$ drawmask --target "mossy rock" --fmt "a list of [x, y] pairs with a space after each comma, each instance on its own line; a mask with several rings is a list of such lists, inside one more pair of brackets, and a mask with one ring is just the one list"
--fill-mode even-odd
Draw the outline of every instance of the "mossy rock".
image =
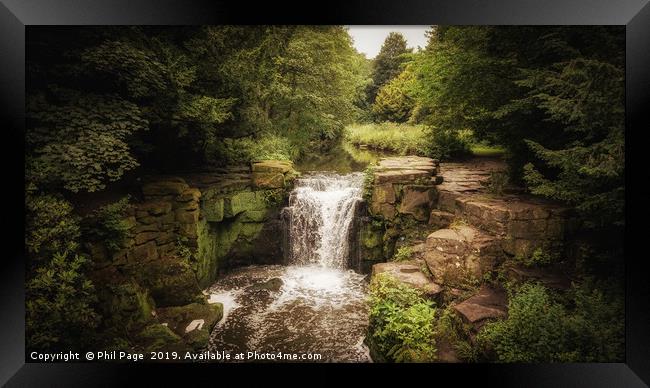
[[223, 305], [220, 303], [208, 304], [193, 303], [183, 306], [176, 306], [157, 309], [159, 322], [167, 323], [169, 328], [178, 335], [183, 337], [187, 334], [186, 330], [192, 321], [197, 320], [203, 320], [202, 328], [210, 332], [214, 327], [223, 317]]
[[153, 316], [152, 313], [155, 308], [154, 300], [152, 299], [147, 290], [135, 282], [129, 280], [128, 282], [116, 284], [109, 284], [101, 288], [98, 293], [101, 307], [101, 314], [114, 324], [127, 329], [151, 320]]
[[164, 259], [148, 263], [138, 275], [142, 283], [148, 287], [158, 307], [181, 305], [199, 301], [203, 297], [195, 274], [190, 265], [180, 258], [174, 257], [169, 257]]
[[182, 338], [174, 332], [168, 327], [159, 323], [155, 323], [145, 327], [137, 336], [137, 340], [146, 351], [162, 351], [185, 350], [186, 347]]

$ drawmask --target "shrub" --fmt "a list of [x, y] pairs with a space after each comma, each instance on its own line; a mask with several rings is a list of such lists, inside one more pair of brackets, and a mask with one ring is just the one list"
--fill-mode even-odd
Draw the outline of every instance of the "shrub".
[[485, 354], [492, 355], [501, 362], [621, 362], [623, 355], [623, 334], [624, 336], [622, 298], [606, 299], [601, 291], [587, 282], [582, 285], [573, 287], [571, 291], [571, 302], [568, 307], [554, 299], [552, 294], [543, 286], [538, 284], [526, 284], [510, 299], [508, 319], [486, 324], [477, 337], [477, 342]]
[[226, 138], [212, 143], [207, 154], [210, 162], [217, 164], [227, 164], [250, 163], [251, 161], [268, 159], [277, 160], [295, 160], [299, 155], [299, 150], [288, 138], [271, 134], [264, 134], [256, 138], [251, 137], [239, 138]]
[[421, 293], [417, 290], [399, 283], [388, 275], [381, 274], [371, 283], [370, 296], [370, 333], [380, 352], [393, 362], [420, 362], [433, 361], [436, 357], [434, 322], [436, 311], [431, 302], [422, 297]]
[[130, 207], [128, 195], [116, 202], [103, 206], [96, 210], [88, 217], [84, 221], [84, 233], [90, 240], [104, 243], [109, 252], [113, 253], [118, 251], [122, 246], [129, 233], [130, 225], [125, 218], [127, 209]]
[[520, 262], [529, 267], [536, 266], [546, 266], [550, 264], [557, 259], [553, 254], [547, 252], [540, 248], [537, 248], [531, 255], [527, 257], [523, 256], [515, 256], [515, 259]]
[[27, 344], [29, 348], [43, 350], [66, 350], [81, 349], [85, 347], [88, 336], [97, 325], [99, 317], [92, 306], [96, 301], [93, 284], [84, 274], [87, 261], [84, 257], [66, 252], [55, 253], [48, 263], [36, 269], [33, 277], [26, 282], [26, 328]]
[[504, 190], [509, 183], [509, 177], [506, 172], [500, 171], [491, 172], [488, 187], [488, 191], [493, 194], [501, 196], [503, 194]]
[[401, 246], [403, 247], [399, 247], [393, 258], [393, 261], [402, 261], [410, 259], [413, 254], [413, 250], [412, 247], [408, 246]]
[[426, 131], [429, 139], [428, 146], [428, 155], [439, 160], [447, 160], [466, 156], [471, 153], [470, 145], [470, 141], [468, 137], [462, 135], [459, 131], [442, 129], [431, 127]]
[[79, 220], [73, 213], [73, 206], [65, 200], [51, 195], [26, 196], [26, 224], [25, 243], [28, 254], [34, 258], [49, 258], [57, 251], [74, 251], [77, 247], [77, 240], [80, 234]]

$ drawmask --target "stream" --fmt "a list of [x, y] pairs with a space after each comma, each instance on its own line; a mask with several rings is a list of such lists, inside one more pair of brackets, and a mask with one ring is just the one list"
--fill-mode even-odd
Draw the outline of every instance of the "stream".
[[[303, 354], [317, 354], [319, 358], [307, 358], [306, 362], [372, 362], [367, 348], [363, 342], [368, 324], [367, 287], [366, 276], [348, 269], [349, 249], [349, 233], [357, 205], [362, 198], [363, 172], [340, 173], [311, 171], [298, 178], [289, 199], [289, 205], [283, 211], [289, 238], [289, 245], [285, 265], [248, 266], [231, 271], [208, 289], [211, 301], [221, 302], [224, 306], [224, 316], [212, 332], [208, 349], [212, 352], [297, 354], [298, 358], [291, 361], [300, 362]], [[265, 361], [258, 358], [244, 361]]]

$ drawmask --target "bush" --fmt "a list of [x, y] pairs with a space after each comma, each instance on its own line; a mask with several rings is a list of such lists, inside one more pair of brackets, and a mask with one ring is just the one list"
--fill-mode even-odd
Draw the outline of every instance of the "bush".
[[79, 220], [73, 213], [73, 206], [65, 200], [51, 195], [26, 196], [26, 224], [25, 243], [28, 254], [33, 258], [50, 258], [55, 252], [64, 251], [74, 251], [77, 247], [77, 240], [80, 234]]
[[445, 130], [432, 127], [427, 130], [427, 135], [429, 139], [428, 146], [428, 155], [439, 160], [447, 160], [466, 156], [471, 154], [470, 139], [457, 131], [453, 130]]
[[500, 171], [491, 172], [488, 187], [488, 191], [493, 194], [500, 196], [503, 195], [505, 189], [509, 182], [509, 177], [506, 172]]
[[401, 246], [403, 247], [399, 247], [393, 258], [393, 261], [402, 261], [410, 259], [413, 254], [413, 250], [412, 247], [408, 246]]
[[622, 298], [607, 300], [602, 292], [594, 288], [588, 282], [580, 286], [574, 286], [570, 293], [571, 304], [566, 306], [555, 300], [552, 295], [544, 286], [537, 284], [526, 284], [510, 299], [508, 319], [486, 324], [477, 337], [478, 344], [489, 358], [494, 357], [501, 362], [622, 362], [624, 348], [623, 343], [624, 334]]
[[128, 196], [114, 203], [103, 206], [96, 210], [88, 217], [84, 221], [84, 233], [91, 241], [102, 242], [111, 254], [120, 250], [125, 240], [128, 236], [131, 225], [126, 220], [126, 212], [130, 205]]
[[257, 138], [250, 137], [233, 139], [227, 138], [213, 143], [209, 149], [208, 155], [208, 159], [211, 163], [220, 164], [245, 164], [255, 160], [262, 160], [266, 159], [279, 160], [293, 160], [297, 159], [299, 153], [298, 149], [288, 138], [270, 134], [265, 134]]
[[26, 282], [26, 328], [27, 344], [30, 349], [67, 351], [84, 348], [89, 335], [98, 323], [99, 317], [92, 306], [96, 301], [93, 283], [85, 277], [84, 271], [87, 261], [83, 256], [65, 253], [55, 253], [49, 262], [43, 266], [36, 269], [33, 277]]
[[418, 290], [401, 284], [389, 276], [381, 273], [371, 284], [370, 293], [370, 334], [379, 351], [391, 361], [400, 362], [421, 362], [432, 361], [436, 359], [434, 320], [436, 311], [432, 303], [424, 298]]
[[530, 256], [526, 257], [519, 256], [515, 256], [515, 259], [520, 262], [529, 267], [536, 266], [542, 267], [548, 265], [557, 260], [557, 256], [540, 249], [542, 248], [537, 248]]

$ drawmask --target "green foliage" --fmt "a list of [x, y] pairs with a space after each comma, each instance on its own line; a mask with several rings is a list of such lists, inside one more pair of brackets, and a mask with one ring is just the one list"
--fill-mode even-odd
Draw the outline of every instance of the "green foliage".
[[426, 152], [423, 146], [424, 142], [424, 127], [417, 125], [401, 124], [395, 123], [386, 122], [378, 124], [359, 124], [351, 125], [346, 128], [346, 140], [352, 144], [357, 146], [364, 145], [374, 149], [396, 152], [403, 155], [412, 154], [425, 155]]
[[515, 256], [515, 259], [520, 262], [529, 267], [536, 266], [541, 267], [546, 266], [557, 260], [557, 255], [553, 254], [548, 251], [546, 251], [541, 248], [536, 248], [530, 256], [525, 257], [521, 256]]
[[288, 138], [270, 134], [264, 134], [257, 138], [248, 137], [233, 139], [225, 139], [222, 141], [215, 141], [214, 147], [210, 147], [208, 154], [208, 160], [218, 164], [244, 164], [256, 160], [295, 160], [299, 154], [299, 150]]
[[96, 210], [84, 220], [84, 235], [91, 241], [95, 241], [103, 243], [109, 252], [113, 253], [119, 251], [123, 245], [125, 239], [129, 236], [129, 232], [132, 225], [126, 220], [126, 211], [130, 206], [128, 196], [113, 203], [105, 205]]
[[408, 260], [412, 257], [413, 253], [413, 250], [411, 246], [402, 246], [397, 249], [397, 251], [393, 257], [393, 261], [401, 261]]
[[66, 252], [54, 254], [48, 263], [36, 269], [31, 278], [26, 281], [26, 326], [27, 346], [31, 349], [59, 351], [80, 350], [89, 345], [90, 335], [97, 326], [99, 318], [92, 306], [96, 301], [93, 284], [84, 275], [85, 267], [87, 260], [81, 256]]
[[619, 27], [532, 27], [446, 26], [432, 28], [426, 50], [415, 56], [409, 65], [415, 73], [415, 81], [412, 91], [421, 120], [432, 128], [429, 140], [432, 155], [445, 156], [437, 142], [453, 139], [453, 133], [471, 128], [477, 139], [505, 146], [512, 180], [518, 184], [523, 179], [533, 193], [575, 205], [592, 226], [622, 225], [624, 196], [624, 32]]
[[490, 179], [488, 185], [488, 191], [493, 194], [500, 196], [503, 195], [505, 189], [509, 183], [509, 177], [507, 173], [502, 171], [493, 171], [490, 175]]
[[427, 154], [435, 159], [446, 160], [467, 156], [471, 153], [469, 140], [461, 135], [458, 131], [447, 129], [443, 129], [432, 127], [428, 127], [425, 133], [429, 136], [428, 150]]
[[382, 87], [397, 76], [402, 71], [401, 66], [406, 60], [405, 54], [410, 52], [406, 45], [407, 43], [403, 36], [399, 33], [391, 31], [385, 40], [378, 54], [373, 61], [372, 77], [372, 81], [367, 88], [368, 100], [370, 104], [374, 103], [378, 92]]
[[32, 258], [38, 260], [49, 258], [57, 252], [73, 251], [77, 249], [77, 240], [80, 235], [80, 229], [78, 217], [74, 215], [72, 205], [63, 199], [52, 195], [28, 195], [25, 202], [26, 212], [26, 220], [25, 243], [28, 255]]
[[373, 282], [370, 289], [370, 330], [373, 339], [378, 346], [380, 352], [394, 362], [424, 362], [436, 360], [436, 353], [433, 323], [436, 313], [432, 303], [423, 298], [419, 291], [413, 288], [400, 284], [389, 276], [381, 273]]
[[73, 90], [53, 89], [54, 98], [48, 100], [43, 93], [28, 97], [27, 112], [28, 123], [32, 126], [26, 136], [28, 148], [26, 177], [27, 181], [36, 186], [60, 185], [73, 192], [84, 191], [93, 192], [103, 189], [107, 182], [118, 180], [126, 172], [139, 165], [130, 152], [128, 141], [133, 133], [146, 128], [147, 123], [137, 106], [116, 96], [106, 95], [82, 94]]
[[[373, 187], [374, 183], [374, 179], [375, 165], [368, 165], [364, 171], [364, 175], [363, 196], [364, 200], [368, 203], [370, 203], [372, 199]], [[383, 229], [383, 223], [381, 226]]]
[[491, 351], [499, 362], [612, 362], [621, 361], [623, 357], [623, 308], [621, 300], [613, 295], [608, 298], [599, 290], [594, 287], [588, 282], [580, 286], [574, 286], [572, 293], [573, 305], [568, 307], [555, 300], [552, 294], [543, 286], [536, 284], [524, 284], [510, 300], [507, 319], [486, 324], [478, 335], [477, 340], [481, 347], [490, 355]]
[[414, 106], [414, 101], [409, 91], [414, 80], [413, 73], [408, 66], [402, 73], [380, 88], [372, 106], [372, 112], [376, 121], [386, 121], [402, 123], [410, 119]]

